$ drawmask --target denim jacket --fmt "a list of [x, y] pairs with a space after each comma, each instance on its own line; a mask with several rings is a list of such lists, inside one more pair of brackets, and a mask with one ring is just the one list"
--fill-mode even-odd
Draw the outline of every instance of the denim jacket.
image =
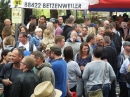
[[38, 46], [40, 45], [40, 42], [41, 38], [36, 37], [38, 36], [33, 36], [35, 37], [32, 37], [31, 41], [36, 47], [38, 50]]

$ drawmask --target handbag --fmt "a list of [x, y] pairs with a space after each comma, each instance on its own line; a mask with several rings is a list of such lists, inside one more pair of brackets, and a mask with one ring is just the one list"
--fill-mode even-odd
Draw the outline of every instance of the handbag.
[[102, 90], [104, 85], [106, 73], [107, 67], [106, 61], [105, 63], [105, 67], [103, 79], [102, 88], [100, 89], [98, 89], [94, 91], [89, 91], [88, 93], [88, 97], [103, 97], [103, 95]]

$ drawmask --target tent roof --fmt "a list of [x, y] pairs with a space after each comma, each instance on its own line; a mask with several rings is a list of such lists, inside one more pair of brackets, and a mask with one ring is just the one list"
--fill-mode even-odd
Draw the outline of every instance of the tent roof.
[[89, 11], [103, 11], [116, 12], [116, 11], [119, 12], [130, 12], [130, 8], [117, 8], [119, 9], [115, 8], [90, 8]]
[[130, 0], [99, 0], [99, 4], [91, 5], [90, 4], [89, 8], [130, 8]]

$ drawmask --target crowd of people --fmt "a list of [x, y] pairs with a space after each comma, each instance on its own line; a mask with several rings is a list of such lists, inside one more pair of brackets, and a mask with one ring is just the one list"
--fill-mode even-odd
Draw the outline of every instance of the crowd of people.
[[[52, 17], [48, 22], [45, 15], [41, 15], [37, 22], [36, 16], [31, 15], [27, 26], [23, 25], [19, 25], [17, 32], [15, 32], [15, 26], [12, 24], [10, 19], [5, 19], [4, 23], [5, 25], [2, 31], [2, 36], [0, 40], [1, 45], [0, 46], [1, 57], [0, 64], [0, 91], [1, 97], [88, 97], [90, 91], [94, 91], [102, 88], [103, 97], [116, 97], [116, 86], [119, 85], [120, 91], [119, 97], [130, 97], [130, 85], [126, 82], [125, 76], [127, 73], [127, 68], [129, 67], [130, 45], [130, 37], [129, 32], [130, 26], [130, 21], [127, 22], [127, 27], [123, 28], [121, 24], [125, 19], [121, 16], [117, 17], [116, 21], [108, 20], [104, 20], [99, 26], [98, 22], [91, 23], [91, 19], [87, 18], [84, 19], [84, 23], [80, 24], [75, 23], [75, 17], [72, 15], [64, 22], [62, 17], [60, 15], [57, 19]], [[18, 41], [15, 41], [15, 33], [19, 33], [18, 34]]]

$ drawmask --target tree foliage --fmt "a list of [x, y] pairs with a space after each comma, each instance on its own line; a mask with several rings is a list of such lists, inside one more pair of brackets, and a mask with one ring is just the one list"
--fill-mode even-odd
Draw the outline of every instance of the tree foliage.
[[9, 6], [10, 0], [0, 0], [0, 32], [1, 32], [4, 25], [4, 20], [7, 18], [9, 18], [10, 20], [11, 16], [11, 10]]

